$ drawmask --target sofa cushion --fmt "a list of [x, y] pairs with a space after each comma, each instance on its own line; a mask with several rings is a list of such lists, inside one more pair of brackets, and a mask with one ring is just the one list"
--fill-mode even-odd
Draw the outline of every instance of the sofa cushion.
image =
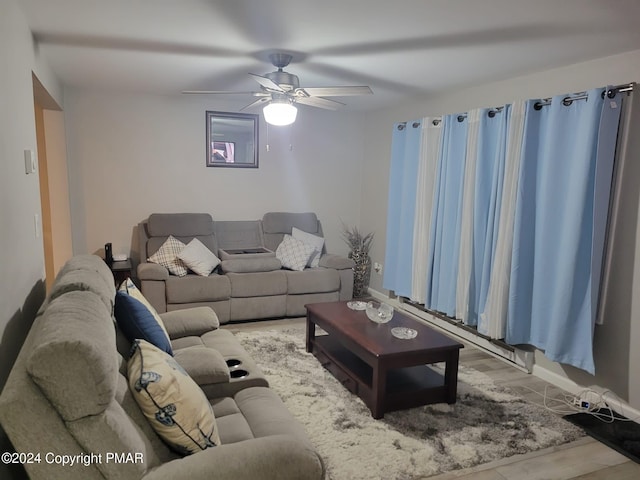
[[184, 264], [189, 269], [199, 275], [204, 276], [208, 276], [220, 263], [220, 259], [201, 242], [196, 238], [194, 238], [179, 252], [177, 256]]
[[211, 215], [207, 213], [154, 213], [149, 216], [147, 224], [147, 230], [150, 237], [167, 237], [171, 235], [178, 237], [195, 236], [204, 236], [213, 235], [213, 221]]
[[225, 444], [235, 443], [254, 438], [251, 428], [242, 414], [232, 397], [215, 398], [211, 402], [216, 416], [216, 420], [219, 426], [221, 439]]
[[123, 291], [117, 291], [115, 301], [115, 314], [118, 325], [129, 341], [133, 342], [136, 339], [144, 339], [170, 355], [173, 355], [170, 341], [166, 332], [160, 325], [158, 321], [151, 311], [140, 301], [132, 296]]
[[276, 256], [281, 262], [283, 267], [293, 270], [302, 271], [306, 266], [311, 256], [315, 251], [314, 247], [292, 237], [291, 235], [285, 234], [283, 240], [276, 250]]
[[314, 247], [315, 251], [311, 256], [306, 266], [317, 267], [319, 262], [320, 257], [324, 246], [324, 238], [303, 231], [293, 226], [292, 231], [292, 237]]
[[224, 300], [228, 300], [231, 294], [231, 288], [229, 279], [224, 275], [212, 274], [206, 277], [191, 274], [184, 277], [180, 277], [170, 276], [166, 283], [166, 293], [167, 303], [172, 304], [184, 304], [202, 302], [212, 302]]
[[194, 346], [178, 349], [176, 349], [174, 358], [180, 365], [198, 385], [217, 383], [228, 382], [230, 378], [230, 372], [225, 360], [217, 350], [203, 346]]
[[277, 270], [279, 271], [247, 273], [227, 273], [226, 276], [230, 280], [231, 286], [231, 298], [237, 298], [262, 297], [267, 296], [286, 295], [287, 291], [287, 283], [285, 271]]
[[92, 271], [81, 269], [75, 270], [67, 270], [63, 275], [59, 275], [52, 287], [49, 297], [49, 301], [53, 300], [67, 293], [74, 291], [89, 291], [99, 296], [109, 315], [113, 314], [115, 287], [113, 280], [113, 276], [110, 272], [110, 281], [107, 282]]
[[134, 342], [133, 350], [128, 366], [129, 387], [140, 407], [155, 430], [168, 444], [181, 453], [192, 454], [221, 444], [212, 407], [201, 389], [179, 364], [169, 355], [144, 340]]
[[335, 292], [340, 290], [340, 276], [337, 270], [331, 269], [318, 268], [316, 269], [307, 269], [303, 271], [286, 271], [288, 290], [289, 295], [315, 293]]
[[161, 247], [153, 254], [148, 259], [148, 261], [162, 265], [175, 275], [180, 276], [184, 276], [189, 272], [183, 261], [178, 256], [179, 254], [185, 246], [185, 244], [171, 235], [163, 242]]
[[221, 268], [223, 272], [247, 273], [256, 272], [267, 272], [281, 269], [282, 265], [281, 261], [274, 256], [269, 257], [245, 258], [240, 258], [225, 260], [221, 261]]
[[64, 420], [71, 421], [90, 415], [96, 415], [103, 412], [115, 395], [119, 364], [119, 356], [116, 350], [116, 338], [114, 326], [110, 316], [106, 315], [101, 299], [93, 293], [76, 291], [67, 293], [51, 301], [44, 313], [39, 319], [38, 329], [34, 333], [33, 347], [27, 359], [27, 370], [29, 374]]
[[226, 250], [256, 248], [263, 246], [263, 240], [262, 235], [261, 222], [256, 220], [249, 220], [245, 221], [214, 221], [214, 233], [218, 244], [218, 248]]
[[216, 313], [210, 307], [194, 307], [186, 309], [182, 309], [161, 314], [161, 318], [169, 334], [169, 338], [173, 340], [181, 337], [195, 335], [201, 335], [207, 332], [218, 329], [220, 325], [219, 319]]
[[291, 233], [293, 226], [306, 232], [313, 233], [318, 233], [318, 220], [316, 214], [311, 212], [303, 213], [277, 212], [269, 212], [264, 215], [262, 221], [263, 230], [265, 234], [284, 233]]

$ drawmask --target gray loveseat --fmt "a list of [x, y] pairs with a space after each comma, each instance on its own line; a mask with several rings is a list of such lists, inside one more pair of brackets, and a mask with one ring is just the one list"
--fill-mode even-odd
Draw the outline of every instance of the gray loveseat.
[[[324, 247], [317, 267], [296, 271], [282, 269], [274, 254], [285, 234], [291, 234], [293, 228], [322, 237], [322, 227], [315, 213], [299, 213], [269, 212], [260, 221], [215, 221], [206, 213], [153, 214], [138, 225], [140, 263], [137, 268], [137, 276], [143, 293], [159, 313], [198, 306], [209, 306], [215, 311], [221, 323], [270, 318], [303, 316], [307, 313], [303, 305], [310, 303], [351, 300], [353, 292], [353, 261], [345, 257], [327, 253]], [[191, 273], [181, 277], [170, 274], [166, 267], [145, 261], [161, 247], [170, 235], [185, 243], [197, 238], [222, 260], [221, 266], [208, 276], [202, 276]]]
[[[101, 258], [91, 255], [80, 255], [71, 259], [61, 270], [27, 337], [0, 397], [0, 422], [17, 452], [41, 453], [24, 466], [31, 479], [190, 479], [250, 480], [257, 479], [320, 479], [324, 477], [324, 467], [301, 426], [271, 389], [257, 366], [231, 332], [220, 329], [214, 312], [206, 307], [161, 314], [170, 338], [175, 360], [201, 386], [214, 409], [221, 445], [183, 457], [168, 448], [152, 428], [135, 401], [127, 384], [125, 363], [131, 346], [114, 325], [113, 311], [115, 291], [112, 273]], [[235, 378], [227, 363], [246, 368], [243, 378]], [[121, 455], [119, 462], [108, 458], [108, 453]], [[64, 459], [76, 462], [73, 466], [62, 464]]]

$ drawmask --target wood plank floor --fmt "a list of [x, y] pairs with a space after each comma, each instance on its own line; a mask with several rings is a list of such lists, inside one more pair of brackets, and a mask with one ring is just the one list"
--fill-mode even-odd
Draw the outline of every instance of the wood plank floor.
[[[578, 441], [528, 454], [515, 456], [487, 464], [430, 477], [430, 480], [616, 480], [640, 480], [640, 465], [590, 437], [586, 436]], [[483, 372], [492, 378], [496, 384], [507, 386], [529, 401], [542, 404], [542, 397], [534, 392], [543, 393], [546, 386], [548, 398], [556, 398], [564, 393], [562, 390], [536, 377], [526, 373], [466, 343], [465, 348], [461, 350], [460, 363]], [[305, 322], [304, 318], [297, 318], [224, 325], [224, 328], [234, 331], [253, 330], [270, 330], [304, 326]]]

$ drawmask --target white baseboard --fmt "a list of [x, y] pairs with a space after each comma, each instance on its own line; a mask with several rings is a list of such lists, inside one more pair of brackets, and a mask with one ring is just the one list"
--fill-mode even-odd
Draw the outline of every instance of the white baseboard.
[[523, 356], [502, 349], [490, 342], [469, 332], [414, 307], [407, 303], [400, 302], [397, 298], [391, 298], [384, 294], [373, 289], [369, 288], [368, 292], [373, 297], [389, 304], [418, 320], [426, 323], [444, 332], [449, 333], [468, 343], [472, 344], [489, 354], [519, 369], [535, 376], [576, 396], [580, 396], [582, 400], [593, 402], [593, 397], [598, 396], [605, 400], [610, 408], [619, 414], [636, 421], [640, 421], [640, 411], [632, 407], [607, 389], [597, 386], [582, 386], [565, 377], [540, 366], [534, 363], [533, 352], [523, 352], [530, 355]]
[[391, 298], [375, 290], [369, 288], [368, 292], [372, 297], [390, 304], [395, 308], [409, 315], [416, 320], [421, 321], [445, 333], [452, 335], [465, 342], [474, 345], [487, 353], [504, 362], [527, 373], [531, 373], [531, 369], [533, 362], [533, 352], [529, 352], [518, 349], [514, 351], [505, 349], [494, 343], [480, 336], [468, 331], [417, 308], [409, 303], [400, 302], [397, 298]]

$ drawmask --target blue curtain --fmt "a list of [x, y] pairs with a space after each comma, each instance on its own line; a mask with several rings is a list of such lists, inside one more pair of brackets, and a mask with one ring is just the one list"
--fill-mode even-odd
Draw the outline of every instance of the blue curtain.
[[569, 105], [563, 105], [564, 96], [553, 97], [551, 105], [535, 109], [536, 100], [528, 101], [515, 219], [506, 341], [511, 344], [531, 344], [545, 351], [545, 355], [552, 360], [573, 365], [592, 373], [595, 369], [593, 359], [593, 330], [595, 318], [594, 298], [599, 289], [599, 269], [594, 279], [594, 265], [602, 261], [602, 252], [594, 250], [594, 239], [601, 230], [602, 212], [608, 209], [609, 194], [596, 196], [596, 170], [605, 175], [597, 181], [611, 183], [611, 168], [598, 163], [598, 157], [613, 160], [614, 152], [597, 152], [600, 144], [604, 150], [606, 142], [603, 137], [599, 142], [599, 133], [605, 136], [617, 129], [617, 121], [605, 128], [600, 126], [603, 110], [602, 88], [589, 91], [587, 100], [575, 100]]
[[[468, 316], [466, 323], [474, 326], [478, 324], [478, 317], [485, 307], [498, 232], [500, 216], [500, 203], [502, 196], [505, 162], [507, 129], [510, 109], [507, 105], [501, 112], [487, 109], [483, 110], [480, 119], [475, 176], [475, 193], [473, 213], [473, 239]], [[488, 115], [490, 111], [494, 112], [493, 116]]]
[[429, 246], [429, 263], [426, 286], [426, 307], [453, 316], [456, 308], [456, 293], [464, 177], [466, 153], [466, 141], [468, 125], [466, 119], [459, 121], [458, 115], [448, 115], [443, 118], [441, 147], [435, 182], [435, 188]]
[[416, 194], [422, 130], [421, 120], [413, 121], [394, 125], [392, 144], [387, 217], [387, 231], [385, 261], [385, 268], [383, 276], [383, 287], [399, 295], [409, 297], [411, 293], [413, 261], [413, 236]]

